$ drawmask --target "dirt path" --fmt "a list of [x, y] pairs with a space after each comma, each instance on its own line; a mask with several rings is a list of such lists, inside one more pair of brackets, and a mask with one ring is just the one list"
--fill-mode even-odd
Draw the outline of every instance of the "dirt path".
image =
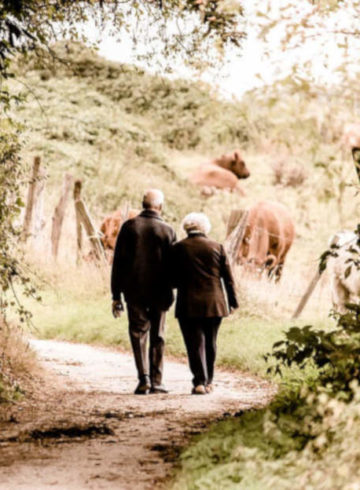
[[189, 396], [191, 377], [186, 364], [166, 361], [165, 382], [171, 392], [167, 395], [136, 396], [132, 394], [136, 383], [136, 377], [132, 355], [86, 345], [52, 341], [32, 340], [31, 344], [41, 358], [47, 373], [40, 391], [33, 402], [27, 401], [8, 410], [4, 421], [0, 423], [0, 490], [23, 489], [39, 490], [52, 488], [68, 490], [95, 489], [153, 489], [161, 486], [169, 475], [179, 450], [191, 435], [202, 431], [209, 422], [223, 416], [266, 404], [275, 390], [268, 383], [253, 376], [237, 372], [217, 371], [214, 394], [204, 396]]

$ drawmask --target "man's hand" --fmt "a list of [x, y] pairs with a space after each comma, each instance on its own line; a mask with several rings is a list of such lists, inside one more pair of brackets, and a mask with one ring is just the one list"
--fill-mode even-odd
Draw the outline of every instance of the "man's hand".
[[124, 307], [123, 304], [121, 300], [116, 300], [112, 302], [112, 313], [115, 319], [120, 317], [122, 312], [124, 311]]

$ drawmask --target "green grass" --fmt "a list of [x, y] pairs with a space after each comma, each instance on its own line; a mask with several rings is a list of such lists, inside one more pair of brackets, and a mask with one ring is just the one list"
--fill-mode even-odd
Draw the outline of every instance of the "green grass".
[[[190, 447], [181, 454], [181, 470], [178, 474], [171, 488], [178, 490], [185, 489], [189, 490], [210, 489], [233, 489], [259, 490], [265, 488], [271, 488], [271, 474], [264, 478], [262, 467], [269, 460], [274, 461], [280, 458], [283, 448], [273, 440], [265, 435], [263, 430], [265, 411], [260, 409], [255, 413], [251, 412], [243, 414], [240, 417], [223, 421], [214, 425], [207, 431], [205, 436], [196, 437]], [[296, 443], [289, 438], [286, 442], [288, 447], [295, 447]]]
[[360, 395], [358, 385], [355, 389], [355, 399], [349, 403], [322, 395], [316, 400], [309, 398], [302, 401], [307, 411], [300, 418], [301, 404], [296, 412], [291, 404], [291, 395], [283, 395], [271, 406], [261, 410], [246, 412], [213, 424], [206, 433], [193, 438], [191, 445], [183, 451], [180, 457], [179, 467], [169, 487], [173, 490], [213, 490], [222, 489], [255, 490], [270, 489], [285, 490], [320, 489], [318, 490], [358, 488], [360, 476], [359, 464], [360, 450], [358, 435], [360, 428], [360, 420], [359, 409]]

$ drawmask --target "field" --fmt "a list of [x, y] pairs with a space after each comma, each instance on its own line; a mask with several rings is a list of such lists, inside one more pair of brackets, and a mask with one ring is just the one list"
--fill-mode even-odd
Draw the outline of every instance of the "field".
[[[356, 105], [351, 101], [312, 93], [307, 89], [295, 89], [290, 81], [270, 90], [250, 93], [240, 101], [219, 101], [209, 87], [196, 85], [184, 80], [173, 81], [151, 76], [132, 67], [111, 63], [75, 44], [68, 53], [65, 46], [57, 47], [59, 55], [66, 58], [65, 63], [48, 59], [39, 67], [31, 57], [18, 65], [19, 81], [13, 88], [28, 93], [27, 101], [14, 116], [26, 127], [23, 159], [30, 165], [34, 155], [41, 155], [47, 174], [44, 208], [45, 226], [38, 238], [30, 241], [26, 253], [27, 261], [35, 272], [42, 303], [25, 302], [33, 312], [33, 332], [41, 337], [63, 339], [129, 348], [125, 318], [115, 322], [110, 315], [109, 266], [97, 267], [88, 262], [76, 267], [74, 210], [71, 203], [68, 208], [57, 262], [51, 257], [49, 240], [52, 214], [60, 195], [64, 173], [83, 180], [84, 198], [97, 225], [107, 213], [125, 204], [138, 209], [144, 189], [151, 186], [163, 189], [166, 196], [165, 219], [174, 226], [179, 237], [183, 236], [180, 226], [181, 218], [190, 211], [199, 210], [207, 213], [213, 225], [211, 236], [224, 242], [228, 217], [232, 209], [246, 208], [261, 198], [281, 202], [291, 211], [296, 227], [296, 238], [287, 260], [280, 285], [248, 280], [239, 267], [235, 270], [241, 306], [237, 313], [224, 321], [219, 341], [218, 364], [265, 375], [267, 367], [263, 357], [290, 326], [310, 324], [327, 330], [334, 324], [328, 317], [331, 306], [328, 277], [325, 273], [301, 318], [295, 322], [291, 316], [316, 269], [319, 256], [327, 247], [329, 237], [339, 229], [355, 229], [359, 212], [359, 198], [356, 192], [356, 176], [349, 153], [340, 143], [344, 123], [355, 118]], [[291, 431], [279, 442], [272, 432], [264, 443], [261, 436], [269, 415], [264, 411], [218, 424], [185, 452], [175, 488], [288, 488], [285, 476], [294, 477], [316, 456], [308, 452], [299, 463], [291, 441]], [[188, 175], [197, 164], [239, 147], [252, 175], [243, 184], [245, 197], [220, 191], [206, 200], [188, 181]], [[171, 310], [168, 316], [167, 353], [179, 357], [184, 356], [184, 347]], [[319, 464], [319, 474], [326, 470]]]

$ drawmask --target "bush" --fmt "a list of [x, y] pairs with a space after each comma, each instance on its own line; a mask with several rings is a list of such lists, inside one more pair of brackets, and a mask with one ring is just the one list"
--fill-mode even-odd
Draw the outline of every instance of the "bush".
[[266, 359], [276, 359], [276, 365], [269, 368], [269, 372], [281, 373], [283, 367], [297, 366], [302, 370], [310, 366], [317, 370], [317, 385], [324, 387], [330, 393], [336, 394], [341, 392], [346, 398], [351, 398], [352, 394], [351, 384], [353, 380], [360, 378], [360, 305], [350, 304], [348, 313], [342, 315], [334, 314], [337, 320], [337, 327], [328, 332], [308, 326], [302, 328], [296, 327], [291, 328], [285, 335], [286, 339], [274, 344], [273, 352]]

